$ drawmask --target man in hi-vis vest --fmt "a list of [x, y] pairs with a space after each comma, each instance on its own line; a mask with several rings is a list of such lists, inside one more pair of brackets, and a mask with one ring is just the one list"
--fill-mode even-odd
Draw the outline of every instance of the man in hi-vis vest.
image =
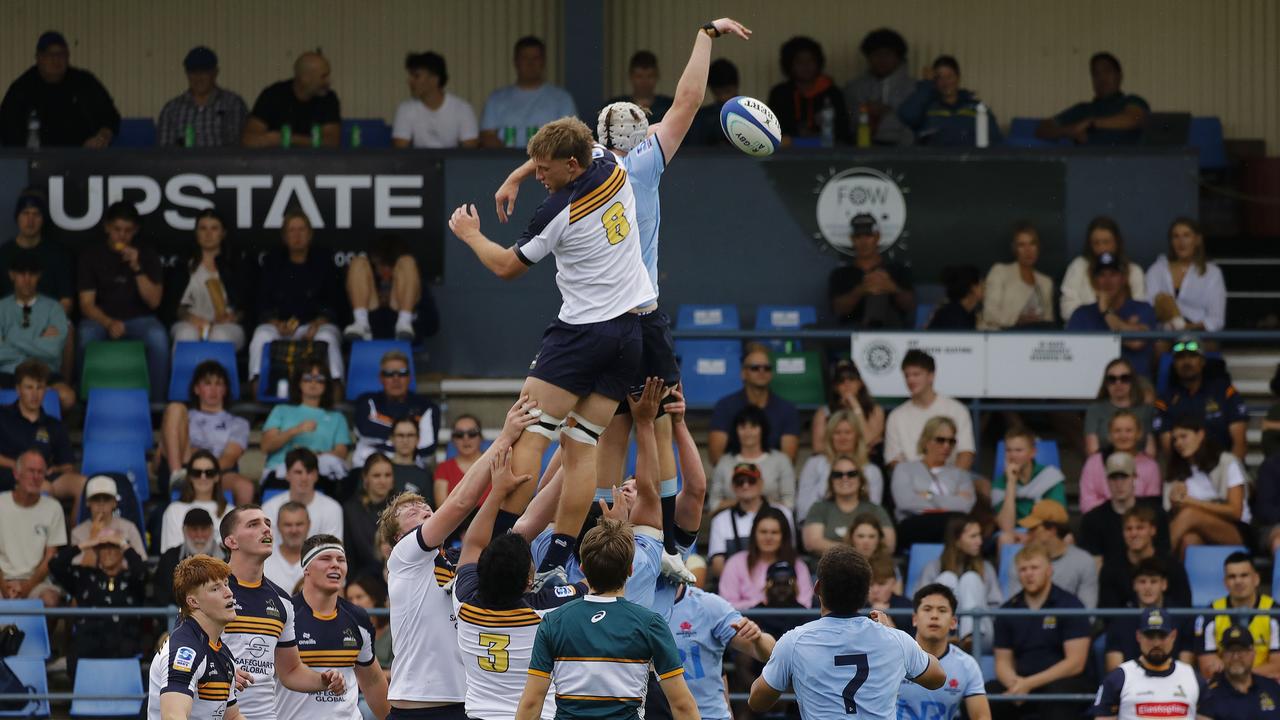
[[[1200, 672], [1207, 679], [1223, 671], [1223, 663], [1217, 651], [1226, 630], [1235, 624], [1245, 628], [1253, 638], [1255, 654], [1254, 673], [1274, 679], [1280, 678], [1280, 627], [1275, 616], [1263, 613], [1256, 615], [1206, 615], [1198, 617], [1196, 623], [1196, 634], [1201, 643], [1198, 661]], [[1274, 598], [1259, 592], [1260, 578], [1250, 556], [1244, 552], [1234, 552], [1224, 560], [1224, 582], [1228, 595], [1211, 602], [1212, 609], [1242, 608], [1273, 609]]]

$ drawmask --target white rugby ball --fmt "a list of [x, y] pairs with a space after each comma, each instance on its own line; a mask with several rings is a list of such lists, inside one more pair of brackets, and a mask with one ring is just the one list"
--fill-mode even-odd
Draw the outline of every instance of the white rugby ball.
[[720, 119], [722, 130], [732, 145], [747, 154], [756, 157], [767, 157], [779, 148], [781, 141], [781, 132], [779, 123], [775, 115], [765, 103], [757, 99], [745, 96], [737, 96], [724, 103], [720, 112]]

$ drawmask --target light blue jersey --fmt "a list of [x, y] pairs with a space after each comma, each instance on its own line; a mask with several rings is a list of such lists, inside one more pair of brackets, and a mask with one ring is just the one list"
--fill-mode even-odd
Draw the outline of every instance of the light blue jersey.
[[[624, 588], [624, 597], [629, 601], [651, 610], [658, 612], [654, 605], [655, 593], [660, 580], [661, 558], [663, 551], [663, 541], [638, 532], [634, 536], [635, 546], [631, 573]], [[665, 619], [665, 613], [659, 611], [659, 615]]]
[[899, 690], [897, 719], [902, 720], [954, 720], [958, 715], [964, 699], [976, 695], [985, 695], [984, 681], [980, 667], [974, 658], [954, 645], [949, 645], [947, 650], [939, 660], [947, 678], [942, 687], [936, 690], [930, 690], [904, 679]]
[[635, 196], [637, 218], [640, 228], [640, 244], [643, 262], [652, 282], [655, 296], [658, 292], [658, 277], [657, 270], [660, 215], [659, 185], [665, 168], [664, 152], [656, 135], [651, 135], [618, 160], [627, 173]]
[[[547, 553], [553, 534], [553, 530], [549, 528], [541, 532], [530, 545], [531, 553], [534, 567], [538, 568]], [[566, 564], [565, 571], [569, 583], [585, 581], [585, 577], [581, 571], [576, 555], [572, 555]]]
[[[676, 598], [678, 588], [676, 583], [664, 576], [659, 575], [656, 582], [656, 587], [653, 598], [653, 604], [649, 607], [665, 619], [670, 617]], [[683, 546], [677, 542], [676, 547], [677, 553], [686, 564], [694, 546]]]
[[731, 714], [725, 700], [722, 662], [725, 651], [737, 631], [732, 625], [743, 617], [734, 607], [721, 597], [690, 586], [672, 608], [668, 623], [685, 670], [685, 680], [698, 705], [699, 713], [703, 720], [731, 720]]
[[787, 632], [778, 642], [761, 676], [774, 690], [785, 691], [790, 687], [796, 694], [802, 720], [828, 720], [856, 714], [859, 720], [896, 720], [898, 695], [902, 679], [915, 679], [927, 670], [930, 656], [905, 632], [882, 625], [867, 617], [830, 614]]

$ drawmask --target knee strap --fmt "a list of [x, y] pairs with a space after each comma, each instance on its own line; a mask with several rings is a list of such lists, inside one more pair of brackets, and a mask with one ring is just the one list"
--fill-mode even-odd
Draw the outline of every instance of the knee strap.
[[568, 437], [579, 443], [594, 446], [598, 444], [599, 437], [603, 434], [605, 427], [590, 422], [575, 412], [571, 412], [565, 422], [563, 432]]
[[558, 441], [564, 421], [563, 419], [554, 417], [547, 414], [543, 413], [534, 424], [525, 428], [524, 432], [529, 432], [541, 435], [553, 441]]

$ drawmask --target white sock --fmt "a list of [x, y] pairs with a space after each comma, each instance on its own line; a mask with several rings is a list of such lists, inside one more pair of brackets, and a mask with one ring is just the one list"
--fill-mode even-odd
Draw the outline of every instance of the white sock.
[[355, 322], [360, 325], [367, 326], [369, 325], [368, 309], [354, 309], [353, 312]]
[[412, 312], [404, 311], [399, 311], [397, 314], [397, 320], [396, 324], [399, 325], [412, 326], [414, 316]]

